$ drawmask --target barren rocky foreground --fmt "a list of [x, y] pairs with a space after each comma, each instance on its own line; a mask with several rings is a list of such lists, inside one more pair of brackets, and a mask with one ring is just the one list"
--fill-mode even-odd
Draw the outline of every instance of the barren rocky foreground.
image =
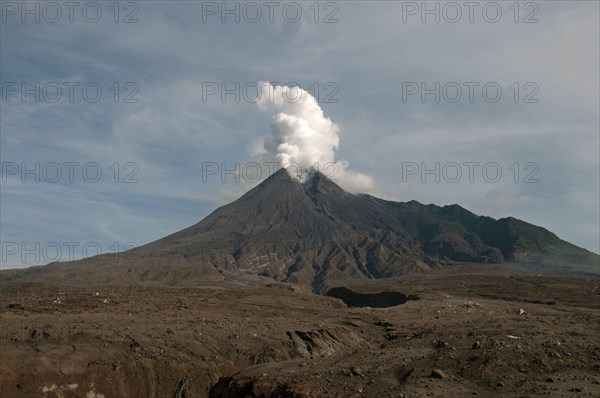
[[[600, 397], [600, 289], [597, 277], [555, 277], [503, 271], [497, 266], [457, 266], [390, 280], [348, 282], [342, 298], [355, 307], [348, 307], [341, 299], [313, 294], [305, 286], [278, 284], [246, 288], [215, 284], [193, 288], [139, 287], [66, 287], [8, 282], [0, 283], [1, 344], [0, 397], [432, 397], [536, 397]], [[381, 309], [371, 306], [398, 304]]]

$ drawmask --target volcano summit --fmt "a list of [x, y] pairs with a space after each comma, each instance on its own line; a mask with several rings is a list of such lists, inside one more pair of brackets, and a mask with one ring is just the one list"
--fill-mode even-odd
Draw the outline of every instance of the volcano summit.
[[597, 271], [598, 255], [564, 241], [545, 229], [510, 217], [497, 220], [489, 217], [478, 216], [457, 205], [444, 206], [424, 205], [414, 201], [404, 203], [387, 201], [368, 195], [356, 195], [346, 192], [319, 172], [313, 171], [303, 183], [292, 177], [282, 168], [234, 202], [219, 208], [199, 223], [154, 242], [123, 253], [117, 258], [113, 255], [103, 255], [73, 262], [51, 264], [2, 274], [4, 279], [51, 282], [61, 284], [118, 284], [185, 285], [226, 281], [233, 283], [261, 283], [273, 280], [306, 285], [318, 293], [339, 281], [355, 279], [379, 279], [461, 263], [507, 263], [538, 272], [592, 274]]

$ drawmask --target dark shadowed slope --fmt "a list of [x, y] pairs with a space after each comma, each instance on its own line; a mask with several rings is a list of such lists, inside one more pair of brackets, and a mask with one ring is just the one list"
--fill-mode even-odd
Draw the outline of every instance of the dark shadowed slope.
[[22, 271], [2, 272], [3, 279], [53, 281], [57, 283], [120, 284], [139, 283], [177, 285], [224, 281], [246, 283], [263, 279], [272, 279], [309, 285], [319, 292], [331, 282], [351, 279], [382, 278], [464, 262], [489, 263], [518, 263], [527, 268], [539, 272], [578, 273], [598, 273], [599, 256], [562, 240], [547, 230], [513, 218], [496, 219], [476, 215], [457, 205], [446, 206], [424, 205], [414, 201], [403, 203], [386, 201], [367, 195], [353, 195], [344, 191], [320, 173], [315, 172], [303, 183], [293, 179], [283, 168], [237, 200], [216, 210], [199, 223], [154, 242], [119, 255], [105, 255], [70, 263], [55, 263]]

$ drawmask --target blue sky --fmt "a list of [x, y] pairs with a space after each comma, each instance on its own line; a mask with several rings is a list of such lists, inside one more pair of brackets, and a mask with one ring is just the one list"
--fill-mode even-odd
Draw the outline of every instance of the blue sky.
[[[118, 16], [111, 2], [78, 2], [69, 21], [69, 9], [59, 4], [61, 15], [44, 3], [3, 2], [0, 29], [2, 98], [0, 103], [1, 211], [2, 267], [22, 267], [55, 259], [58, 246], [63, 258], [78, 257], [149, 242], [198, 222], [217, 207], [236, 198], [254, 185], [246, 181], [223, 183], [218, 175], [202, 177], [203, 163], [229, 167], [256, 161], [256, 148], [272, 135], [270, 117], [247, 95], [206, 95], [208, 87], [250, 87], [260, 81], [295, 83], [316, 96], [325, 116], [339, 127], [339, 146], [334, 159], [347, 161], [351, 170], [371, 177], [369, 193], [393, 200], [441, 204], [457, 203], [474, 212], [499, 218], [510, 215], [547, 228], [562, 238], [593, 251], [599, 252], [599, 4], [593, 1], [531, 2], [515, 10], [512, 2], [482, 2], [473, 10], [460, 8], [461, 18], [447, 2], [429, 2], [430, 8], [439, 7], [440, 21], [419, 9], [421, 2], [362, 1], [277, 3], [270, 20], [265, 3], [226, 3], [240, 15], [223, 13], [221, 2], [169, 1], [120, 2]], [[435, 89], [439, 82], [439, 102], [434, 95], [408, 94], [408, 89]], [[421, 182], [421, 168], [434, 169], [439, 162], [439, 183], [431, 173]], [[466, 162], [478, 162], [471, 182], [467, 175]], [[407, 168], [418, 165], [419, 171], [407, 176]], [[485, 164], [492, 164], [491, 173], [481, 174]], [[496, 102], [492, 101], [498, 86], [503, 92]], [[474, 88], [472, 102], [468, 97], [469, 84]], [[463, 176], [454, 179], [457, 163]], [[454, 101], [457, 85], [463, 97]], [[499, 167], [503, 175], [496, 180], [494, 173]], [[98, 86], [103, 94], [95, 101]]]

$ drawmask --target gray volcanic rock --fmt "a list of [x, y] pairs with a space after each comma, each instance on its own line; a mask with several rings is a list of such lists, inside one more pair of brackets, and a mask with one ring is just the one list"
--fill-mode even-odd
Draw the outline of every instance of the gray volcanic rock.
[[598, 272], [599, 255], [563, 241], [547, 230], [513, 218], [496, 219], [476, 215], [457, 205], [446, 206], [424, 205], [414, 201], [404, 203], [387, 201], [368, 195], [354, 195], [346, 192], [319, 172], [313, 172], [304, 183], [291, 177], [285, 169], [281, 169], [237, 200], [216, 210], [197, 224], [149, 244], [133, 249], [119, 256], [105, 255], [70, 263], [56, 263], [20, 271], [1, 273], [3, 279], [93, 284], [111, 283], [128, 284], [188, 285], [203, 282], [258, 283], [265, 279], [308, 285], [315, 291], [322, 291], [333, 282], [354, 279], [383, 278], [460, 263], [518, 263], [523, 267], [537, 272], [586, 273]]

